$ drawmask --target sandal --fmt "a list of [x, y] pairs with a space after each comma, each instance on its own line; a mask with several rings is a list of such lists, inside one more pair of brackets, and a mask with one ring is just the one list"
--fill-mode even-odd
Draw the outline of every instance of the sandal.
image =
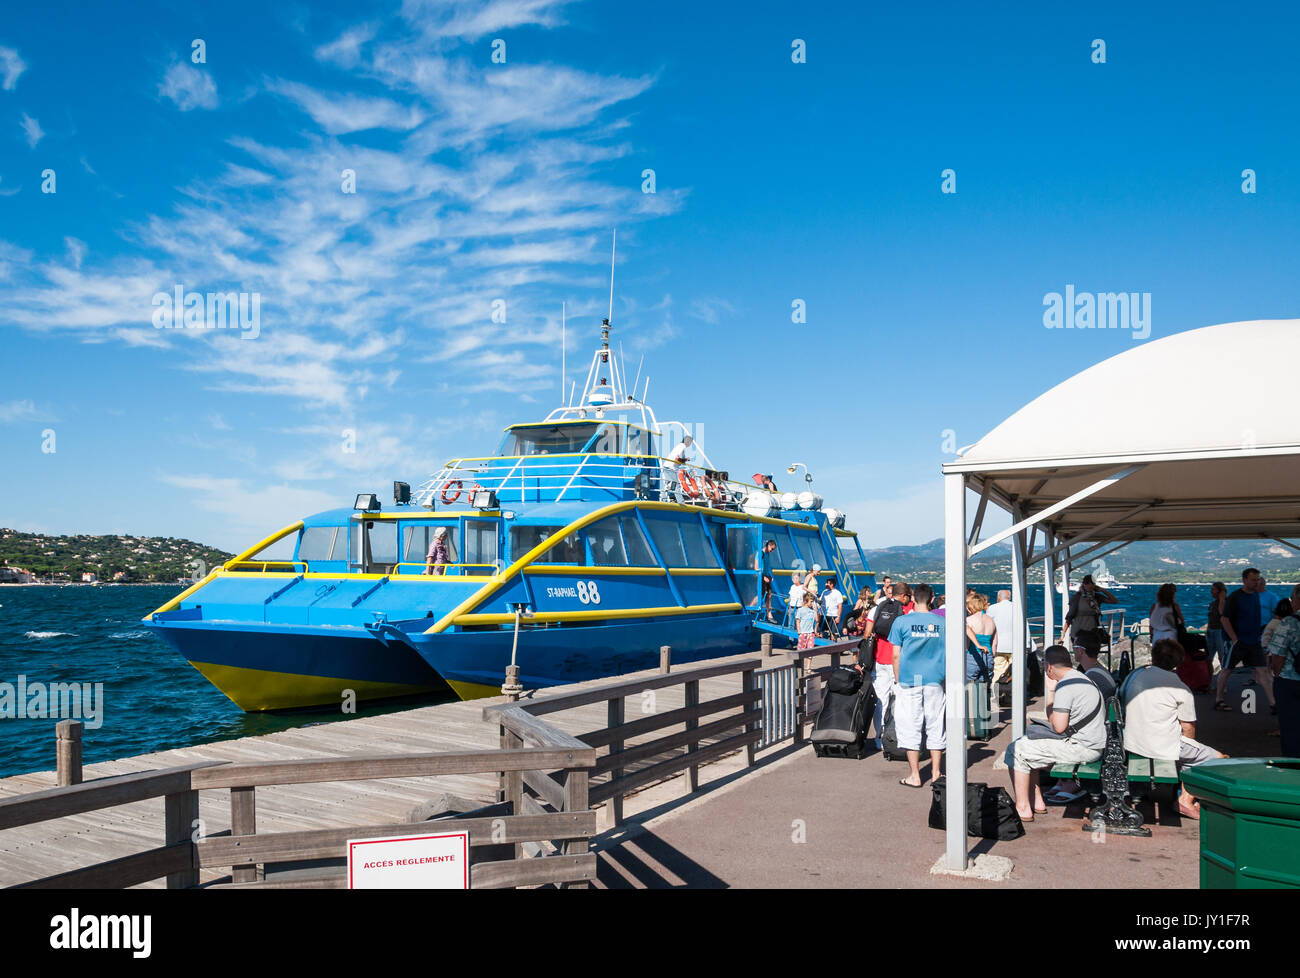
[[1041, 814], [1048, 814], [1048, 808], [1043, 808], [1041, 809], [1033, 809], [1034, 815]]
[[905, 779], [900, 779], [898, 783], [903, 786], [911, 788], [916, 789], [923, 787], [923, 785], [916, 785], [912, 784]]
[[1225, 712], [1232, 712], [1232, 708], [1222, 700], [1216, 700], [1214, 706], [1214, 710]]

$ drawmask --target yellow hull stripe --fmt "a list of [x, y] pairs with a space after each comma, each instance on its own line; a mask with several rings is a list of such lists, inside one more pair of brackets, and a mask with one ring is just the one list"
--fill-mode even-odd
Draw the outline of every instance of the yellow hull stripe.
[[328, 706], [343, 707], [345, 691], [352, 690], [357, 701], [387, 698], [432, 692], [442, 689], [442, 685], [422, 686], [303, 675], [208, 663], [190, 662], [200, 673], [244, 711], [251, 712], [312, 706]]
[[461, 700], [472, 700], [502, 695], [500, 688], [481, 684], [448, 680], [448, 683]]
[[[737, 602], [705, 605], [654, 607], [631, 609], [590, 610], [536, 613], [529, 621], [536, 622], [553, 622], [620, 619], [712, 613], [741, 610], [743, 606]], [[514, 623], [514, 614], [498, 613], [462, 614], [455, 619], [454, 624], [463, 625], [502, 624]]]

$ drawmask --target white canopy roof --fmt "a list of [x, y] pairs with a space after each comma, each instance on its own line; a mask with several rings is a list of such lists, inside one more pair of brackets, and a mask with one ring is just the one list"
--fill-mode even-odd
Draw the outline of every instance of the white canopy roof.
[[986, 492], [989, 500], [1028, 517], [1046, 510], [1109, 477], [1123, 476], [1043, 519], [1058, 541], [1101, 539], [1216, 539], [1281, 536], [1300, 532], [1300, 320], [1266, 320], [1214, 325], [1141, 344], [1078, 374], [1039, 396], [943, 468], [946, 474], [965, 473], [973, 490]]

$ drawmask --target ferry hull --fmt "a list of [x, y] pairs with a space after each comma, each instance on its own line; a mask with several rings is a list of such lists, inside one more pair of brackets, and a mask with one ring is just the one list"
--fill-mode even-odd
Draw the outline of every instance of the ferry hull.
[[[674, 664], [743, 653], [754, 649], [759, 640], [747, 614], [741, 613], [720, 616], [655, 620], [554, 628], [521, 629], [516, 659], [524, 688], [540, 688], [616, 676], [659, 666], [659, 647], [670, 645]], [[463, 700], [499, 695], [511, 654], [513, 629], [411, 634], [407, 639]]]
[[210, 621], [199, 624], [146, 622], [193, 666], [246, 713], [320, 706], [339, 707], [350, 693], [358, 702], [448, 691], [443, 679], [403, 642], [384, 642], [367, 634], [326, 634], [331, 630], [296, 631], [232, 623], [228, 629]]

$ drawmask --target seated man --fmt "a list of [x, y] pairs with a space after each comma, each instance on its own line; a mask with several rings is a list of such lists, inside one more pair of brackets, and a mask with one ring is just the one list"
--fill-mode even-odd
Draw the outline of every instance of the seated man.
[[[1184, 657], [1184, 649], [1174, 639], [1161, 639], [1152, 647], [1152, 667], [1137, 670], [1130, 674], [1120, 691], [1125, 705], [1124, 726], [1124, 744], [1128, 752], [1159, 760], [1175, 761], [1180, 768], [1226, 756], [1195, 741], [1195, 710], [1193, 694], [1174, 672]], [[1196, 800], [1184, 786], [1179, 799], [1179, 811], [1185, 817], [1196, 818], [1200, 809]]]
[[1109, 700], [1117, 691], [1117, 686], [1113, 676], [1100, 662], [1092, 651], [1085, 649], [1076, 649], [1076, 657], [1080, 668], [1084, 673], [1098, 688], [1105, 699]]
[[1034, 814], [1047, 812], [1041, 788], [1039, 771], [1059, 764], [1087, 764], [1099, 759], [1106, 744], [1105, 702], [1098, 688], [1086, 678], [1075, 675], [1069, 651], [1061, 645], [1047, 648], [1044, 658], [1048, 680], [1055, 685], [1048, 714], [1051, 727], [1032, 723], [1023, 736], [1013, 741], [1006, 750], [1005, 760], [1012, 773], [1012, 785], [1018, 813], [1023, 821], [1033, 821]]

